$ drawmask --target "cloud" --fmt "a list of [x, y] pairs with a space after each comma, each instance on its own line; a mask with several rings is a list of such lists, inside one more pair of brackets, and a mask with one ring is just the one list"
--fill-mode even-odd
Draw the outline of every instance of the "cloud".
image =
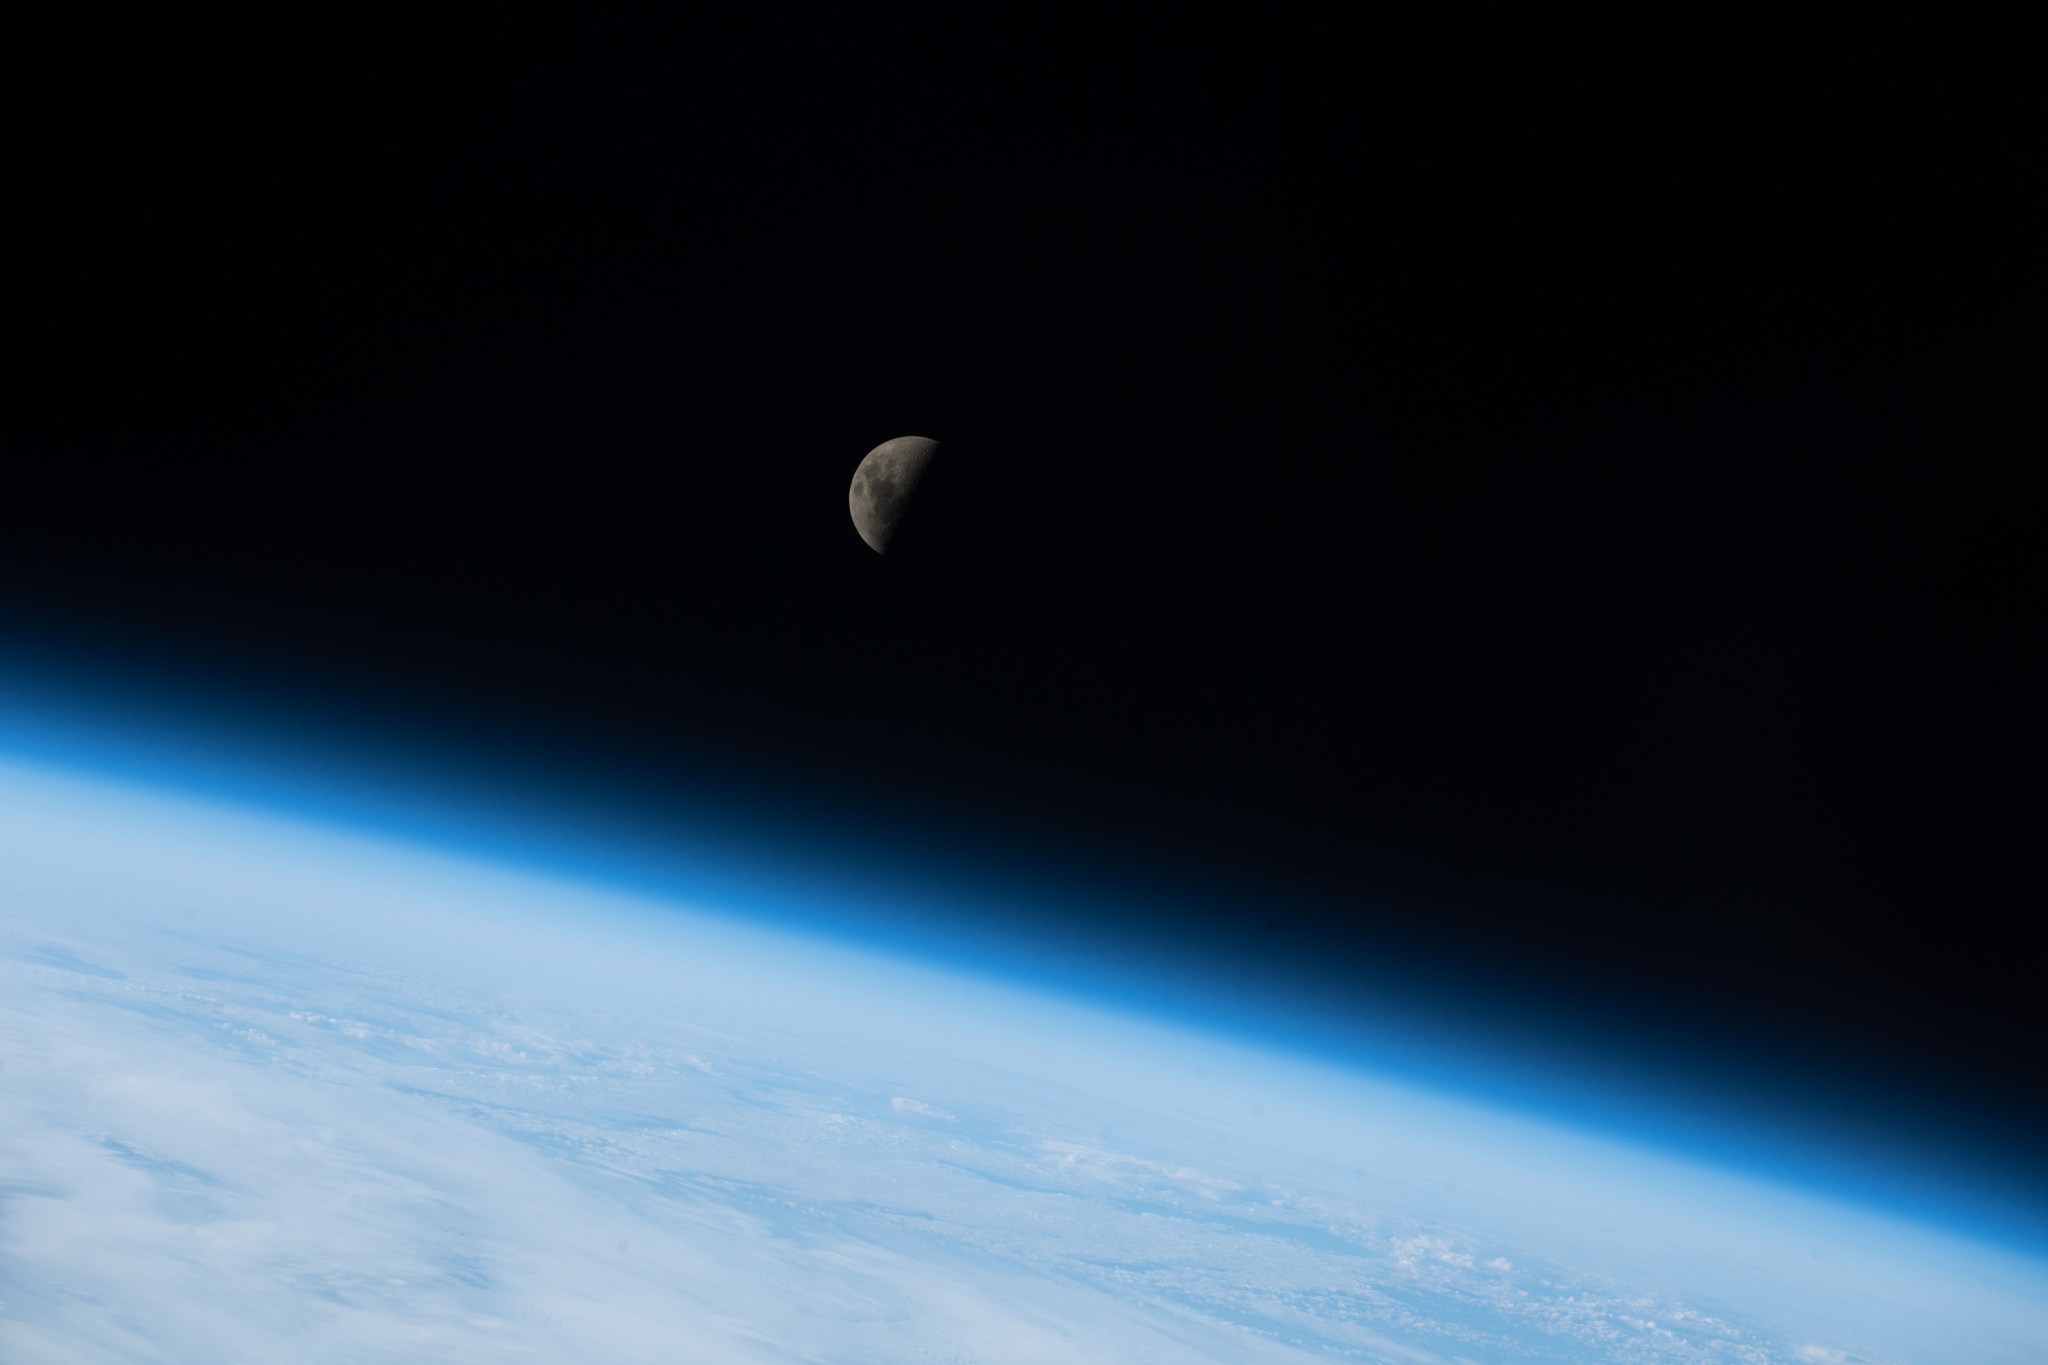
[[[1345, 1356], [1419, 1363], [1503, 1358], [1755, 1362], [1784, 1359], [1784, 1340], [1885, 1338], [1917, 1310], [1868, 1296], [1850, 1325], [1819, 1316], [1802, 1282], [1774, 1283], [1638, 1227], [1700, 1198], [1679, 1182], [1639, 1191], [1628, 1217], [1567, 1217], [1400, 1171], [1362, 1137], [1357, 1152], [1303, 1151], [1285, 1124], [1247, 1133], [1132, 1091], [1123, 1078], [1158, 1068], [1159, 1033], [1099, 1019], [999, 1068], [888, 1022], [895, 997], [867, 967], [834, 965], [829, 1010], [783, 968], [720, 996], [724, 949], [592, 940], [571, 891], [532, 892], [517, 934], [475, 934], [424, 900], [395, 927], [303, 909], [308, 885], [337, 906], [424, 893], [409, 874], [367, 890], [351, 879], [353, 844], [298, 864], [254, 838], [219, 866], [250, 885], [206, 888], [198, 858], [158, 921], [118, 909], [157, 897], [157, 859], [206, 849], [202, 828], [145, 858], [122, 855], [98, 810], [69, 844], [27, 837], [0, 767], [0, 1332], [0, 1361], [483, 1359], [709, 1362], [895, 1359], [1300, 1365]], [[495, 909], [511, 874], [472, 884], [451, 864], [428, 886]], [[210, 933], [179, 909], [237, 895], [264, 903]], [[1989, 1293], [1948, 1325], [1959, 1359], [1995, 1360], [1975, 1320]], [[1818, 1340], [1797, 1353], [1798, 1365], [1867, 1365]], [[656, 983], [633, 999], [616, 984], [628, 964]], [[697, 987], [677, 989], [678, 961], [695, 965]]]
[[[10, 1176], [0, 1207], [0, 1359], [98, 1362], [137, 1359], [470, 1359], [736, 1362], [957, 1357], [1008, 1365], [1051, 1359], [1094, 1365], [1137, 1359], [1303, 1365], [1311, 1356], [1192, 1309], [1161, 1310], [1120, 1289], [1057, 1275], [999, 1188], [886, 1145], [877, 1127], [825, 1161], [789, 1141], [793, 1119], [831, 1114], [776, 1064], [734, 1062], [753, 1102], [706, 1093], [689, 1073], [651, 1076], [607, 1064], [659, 1044], [638, 1020], [614, 1020], [610, 1037], [539, 1006], [501, 1026], [488, 1000], [452, 1001], [444, 981], [414, 997], [403, 982], [367, 986], [312, 968], [199, 997], [150, 963], [120, 960], [125, 974], [38, 987], [24, 970], [0, 979], [1, 1166]], [[917, 1099], [893, 1096], [893, 1111], [953, 1123], [955, 1116]], [[577, 1036], [579, 1058], [544, 1042]]]
[[898, 1112], [910, 1113], [951, 1122], [957, 1121], [956, 1115], [940, 1110], [920, 1101], [899, 1096], [895, 1096], [890, 1101], [891, 1108]]

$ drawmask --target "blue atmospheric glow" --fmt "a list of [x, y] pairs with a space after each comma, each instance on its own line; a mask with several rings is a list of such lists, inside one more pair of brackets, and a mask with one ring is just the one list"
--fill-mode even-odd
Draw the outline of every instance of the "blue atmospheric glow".
[[18, 638], [0, 682], [0, 754], [159, 792], [359, 830], [414, 848], [453, 852], [659, 903], [688, 904], [821, 941], [869, 949], [1064, 999], [1150, 1015], [1183, 1027], [1416, 1084], [1816, 1191], [1826, 1191], [2038, 1252], [2048, 1212], [2014, 1200], [1994, 1172], [1934, 1160], [1920, 1150], [1791, 1129], [1782, 1115], [1734, 1108], [1680, 1079], [1618, 1068], [1619, 1057], [1575, 1055], [1569, 1037], [1546, 1037], [1524, 1017], [1441, 986], [1394, 958], [1372, 1000], [1327, 1002], [1259, 995], [1196, 964], [1044, 937], [1034, 903], [1162, 893], [1103, 875], [1020, 876], [1020, 859], [1001, 863], [957, 832], [849, 823], [843, 809], [810, 802], [804, 792], [764, 786], [726, 756], [710, 753], [654, 776], [596, 767], [529, 735], [518, 747], [442, 716], [408, 713], [218, 669], [123, 666], [25, 647]]
[[0, 1358], [258, 1359], [460, 1358], [781, 1360], [795, 1358], [1301, 1362], [1329, 1360], [2035, 1361], [2048, 1340], [2048, 1264], [1990, 1244], [1479, 1102], [1196, 1029], [745, 919], [719, 898], [646, 893], [428, 843], [19, 758], [0, 760], [0, 1161]]

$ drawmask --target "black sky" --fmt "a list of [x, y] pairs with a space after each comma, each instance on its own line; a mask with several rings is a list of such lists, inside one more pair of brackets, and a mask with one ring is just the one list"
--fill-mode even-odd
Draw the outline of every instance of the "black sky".
[[[2037, 553], [2020, 304], [2006, 263], [2020, 191], [2002, 150], [2017, 95], [1968, 55], [1864, 36], [1494, 33], [1155, 27], [1134, 17], [1001, 29], [984, 16], [817, 23], [790, 18], [462, 31], [289, 27], [50, 35], [19, 126], [0, 590], [8, 609], [156, 649], [288, 660], [371, 693], [460, 703], [648, 765], [716, 745], [772, 788], [859, 793], [867, 808], [940, 813], [1023, 863], [1112, 859], [1141, 881], [1257, 890], [1043, 921], [1046, 936], [1148, 945], [1338, 1001], [1394, 954], [1564, 1002], [1588, 1028], [1803, 1065], [1771, 1084], [1820, 1092], [1842, 1076], [2014, 1142], [2048, 1114], [2031, 921], [2043, 904], [2035, 667]], [[846, 519], [845, 483], [870, 445], [913, 432], [945, 443], [936, 476], [896, 553], [872, 556]], [[2019, 1141], [2012, 1187], [2039, 1199], [2045, 1177]]]

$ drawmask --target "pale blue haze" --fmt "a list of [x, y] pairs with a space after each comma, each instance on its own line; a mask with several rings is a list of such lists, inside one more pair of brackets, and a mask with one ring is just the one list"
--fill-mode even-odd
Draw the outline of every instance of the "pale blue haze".
[[1550, 1122], [970, 974], [749, 924], [765, 907], [642, 900], [589, 882], [54, 764], [0, 758], [0, 1361], [1226, 1362], [2024, 1362], [2048, 1359], [2048, 1267], [2015, 1252]]

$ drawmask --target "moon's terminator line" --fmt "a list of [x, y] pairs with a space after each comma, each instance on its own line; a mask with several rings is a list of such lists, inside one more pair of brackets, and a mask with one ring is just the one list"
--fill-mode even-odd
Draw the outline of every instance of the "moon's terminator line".
[[864, 541], [879, 554], [886, 552], [906, 513], [908, 504], [938, 447], [937, 441], [917, 436], [904, 436], [885, 441], [867, 454], [856, 469], [849, 492], [849, 509], [855, 526]]

